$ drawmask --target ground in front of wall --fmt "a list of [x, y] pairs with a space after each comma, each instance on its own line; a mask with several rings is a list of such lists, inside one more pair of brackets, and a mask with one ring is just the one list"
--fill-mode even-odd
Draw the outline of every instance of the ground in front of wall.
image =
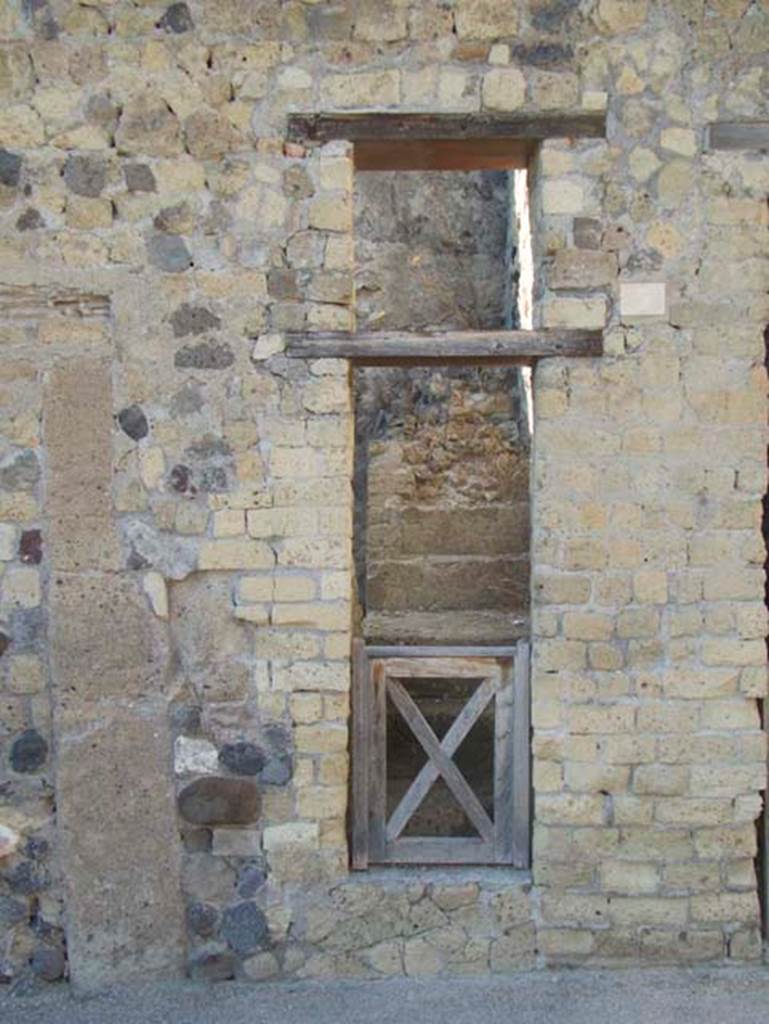
[[376, 982], [335, 982], [263, 985], [258, 989], [227, 983], [209, 987], [190, 983], [124, 987], [84, 1000], [74, 999], [63, 985], [53, 993], [0, 998], [0, 1018], [4, 1024], [269, 1024], [358, 1024], [362, 1020], [369, 1024], [445, 1024], [594, 1024], [603, 1020], [618, 1024], [763, 1024], [769, 1021], [769, 967], [748, 968], [544, 971], [484, 979], [395, 980]]

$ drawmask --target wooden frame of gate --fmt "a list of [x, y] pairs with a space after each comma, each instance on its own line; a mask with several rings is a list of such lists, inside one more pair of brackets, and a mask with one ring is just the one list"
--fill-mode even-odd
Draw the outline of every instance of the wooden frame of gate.
[[[353, 869], [362, 870], [373, 864], [504, 864], [526, 869], [530, 863], [530, 757], [529, 648], [525, 640], [507, 648], [366, 647], [363, 641], [355, 641], [353, 656], [352, 860]], [[493, 701], [494, 715], [494, 808], [492, 820], [452, 758], [475, 723]], [[387, 789], [386, 725], [388, 699], [421, 745], [428, 759], [389, 818], [386, 805]], [[401, 680], [444, 677], [461, 678], [479, 683], [443, 738], [439, 740]], [[437, 779], [442, 778], [477, 831], [478, 837], [402, 837], [402, 832]]]

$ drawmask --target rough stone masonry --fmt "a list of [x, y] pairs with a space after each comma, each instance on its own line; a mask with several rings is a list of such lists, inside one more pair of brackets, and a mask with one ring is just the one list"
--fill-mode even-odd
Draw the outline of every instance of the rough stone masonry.
[[[68, 977], [82, 989], [151, 976], [266, 979], [510, 971], [537, 965], [757, 961], [761, 956], [755, 836], [767, 771], [759, 707], [767, 692], [761, 499], [766, 489], [766, 385], [762, 334], [769, 320], [769, 158], [759, 152], [708, 152], [707, 122], [769, 117], [769, 0], [187, 0], [3, 0], [0, 24], [0, 980], [26, 986]], [[606, 109], [607, 139], [543, 142], [531, 167], [536, 325], [605, 329], [602, 358], [542, 360], [535, 370], [531, 524], [534, 825], [532, 876], [469, 870], [350, 876], [347, 843], [353, 429], [347, 363], [287, 359], [284, 333], [353, 328], [352, 148], [343, 140], [312, 148], [285, 141], [288, 113], [320, 111], [577, 112]]]

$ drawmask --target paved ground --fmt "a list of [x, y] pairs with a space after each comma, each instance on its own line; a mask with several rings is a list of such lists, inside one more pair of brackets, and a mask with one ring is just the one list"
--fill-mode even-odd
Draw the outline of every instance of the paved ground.
[[0, 996], [1, 1024], [289, 1024], [605, 1024], [769, 1024], [769, 968], [744, 969], [540, 972], [493, 979], [324, 983], [242, 986], [231, 983], [208, 987], [186, 984], [121, 989], [85, 1000], [73, 1000], [63, 988], [42, 996]]

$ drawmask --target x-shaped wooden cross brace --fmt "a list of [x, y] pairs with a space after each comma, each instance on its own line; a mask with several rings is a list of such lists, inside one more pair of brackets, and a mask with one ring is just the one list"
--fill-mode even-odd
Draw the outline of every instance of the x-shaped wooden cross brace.
[[387, 693], [428, 756], [428, 760], [399, 803], [386, 826], [386, 835], [388, 842], [397, 839], [426, 796], [433, 783], [441, 776], [484, 841], [491, 843], [494, 838], [494, 826], [479, 800], [451, 758], [494, 696], [496, 688], [492, 679], [484, 678], [441, 742], [401, 682], [389, 676], [386, 680]]

